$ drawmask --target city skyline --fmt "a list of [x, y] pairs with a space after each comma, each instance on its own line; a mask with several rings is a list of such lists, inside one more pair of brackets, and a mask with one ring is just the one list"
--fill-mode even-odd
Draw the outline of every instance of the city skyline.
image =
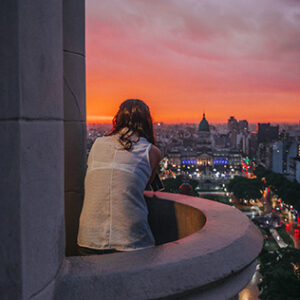
[[87, 120], [109, 123], [122, 101], [128, 98], [141, 98], [150, 106], [154, 121], [170, 123], [189, 122], [198, 123], [204, 110], [210, 117], [211, 122], [224, 122], [224, 116], [234, 115], [241, 119], [247, 119], [250, 123], [265, 122], [285, 122], [298, 123], [300, 106], [300, 43], [296, 37], [300, 35], [300, 3], [292, 0], [261, 1], [228, 1], [220, 3], [216, 1], [148, 1], [126, 0], [102, 1], [88, 0], [87, 5], [86, 28], [87, 76]]

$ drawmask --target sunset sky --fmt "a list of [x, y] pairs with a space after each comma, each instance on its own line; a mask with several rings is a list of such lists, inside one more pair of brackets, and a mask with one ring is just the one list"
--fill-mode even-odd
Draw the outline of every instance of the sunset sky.
[[200, 122], [204, 110], [210, 122], [225, 122], [232, 114], [238, 119], [246, 119], [250, 122], [299, 122], [300, 118], [300, 0], [145, 0], [86, 0], [87, 107], [87, 121], [110, 122], [120, 103], [127, 98], [138, 98], [144, 100], [150, 107], [154, 121], [175, 122]]

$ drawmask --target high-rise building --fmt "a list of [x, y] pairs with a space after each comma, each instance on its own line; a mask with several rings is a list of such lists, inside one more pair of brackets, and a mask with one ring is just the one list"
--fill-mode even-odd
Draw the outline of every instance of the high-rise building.
[[290, 170], [292, 169], [295, 163], [293, 161], [295, 158], [300, 157], [300, 154], [298, 153], [300, 150], [298, 149], [300, 146], [300, 144], [298, 142], [294, 141], [295, 142], [290, 143], [287, 154], [287, 172], [289, 175], [292, 171]]
[[250, 153], [250, 140], [251, 136], [250, 133], [248, 133], [244, 131], [241, 131], [237, 136], [237, 149], [241, 150], [244, 154], [249, 155]]
[[271, 169], [272, 167], [273, 145], [270, 143], [259, 143], [257, 149], [256, 154], [257, 162], [263, 166], [267, 169]]
[[249, 155], [253, 157], [256, 157], [257, 149], [258, 145], [257, 140], [257, 132], [255, 131], [251, 131], [250, 135], [249, 146]]
[[273, 147], [272, 162], [272, 171], [274, 171], [276, 173], [284, 174], [284, 150], [285, 152], [284, 142], [280, 141], [279, 141], [275, 143], [274, 143]]
[[296, 179], [297, 181], [297, 176], [299, 176], [300, 169], [299, 171], [300, 165], [299, 166], [300, 157], [300, 143], [296, 141], [294, 141], [290, 146], [289, 150], [287, 154], [287, 171], [289, 179], [293, 181], [294, 180]]
[[228, 120], [227, 126], [229, 131], [234, 131], [234, 130], [238, 131], [239, 127], [238, 122], [235, 118], [234, 116], [231, 116]]
[[271, 123], [258, 123], [257, 129], [258, 139], [258, 143], [270, 143], [277, 140], [279, 135], [279, 126], [273, 126], [269, 124]]
[[228, 120], [227, 126], [229, 131], [230, 143], [231, 148], [236, 148], [237, 146], [237, 136], [239, 129], [238, 121], [236, 120], [234, 116], [231, 116]]
[[300, 183], [300, 157], [296, 159], [296, 173], [295, 171], [296, 175], [295, 178], [298, 183]]
[[248, 127], [248, 121], [246, 120], [241, 120], [237, 121], [237, 119], [233, 116], [232, 116], [228, 119], [227, 126], [227, 127], [229, 131], [230, 142], [231, 148], [238, 149], [240, 149], [244, 151], [246, 147], [247, 135], [249, 134]]
[[238, 123], [238, 128], [240, 132], [248, 132], [248, 121], [246, 120], [239, 120]]

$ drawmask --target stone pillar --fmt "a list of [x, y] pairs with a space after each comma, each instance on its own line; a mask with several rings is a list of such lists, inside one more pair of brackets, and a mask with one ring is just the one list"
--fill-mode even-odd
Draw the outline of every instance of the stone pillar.
[[3, 0], [0, 4], [0, 110], [0, 179], [0, 299], [50, 299], [54, 286], [54, 279], [59, 271], [64, 257], [64, 141], [62, 71], [62, 5], [60, 0], [45, 1], [15, 0]]
[[84, 190], [84, 179], [86, 168], [86, 120], [85, 97], [85, 0], [63, 0], [63, 32], [64, 36], [63, 40], [64, 80], [64, 119], [65, 147], [65, 209], [66, 231], [66, 255], [77, 255], [76, 246], [79, 218], [82, 206]]

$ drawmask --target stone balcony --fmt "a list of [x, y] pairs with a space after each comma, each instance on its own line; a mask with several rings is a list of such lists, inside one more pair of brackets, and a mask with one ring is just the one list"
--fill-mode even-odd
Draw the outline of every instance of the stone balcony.
[[158, 192], [144, 192], [149, 206], [149, 221], [157, 242], [157, 247], [136, 251], [101, 255], [65, 257], [60, 273], [55, 280], [54, 299], [155, 299], [234, 299], [237, 295], [247, 284], [255, 271], [257, 257], [262, 247], [263, 239], [260, 233], [248, 218], [238, 210], [232, 207], [204, 199], [181, 195]]

